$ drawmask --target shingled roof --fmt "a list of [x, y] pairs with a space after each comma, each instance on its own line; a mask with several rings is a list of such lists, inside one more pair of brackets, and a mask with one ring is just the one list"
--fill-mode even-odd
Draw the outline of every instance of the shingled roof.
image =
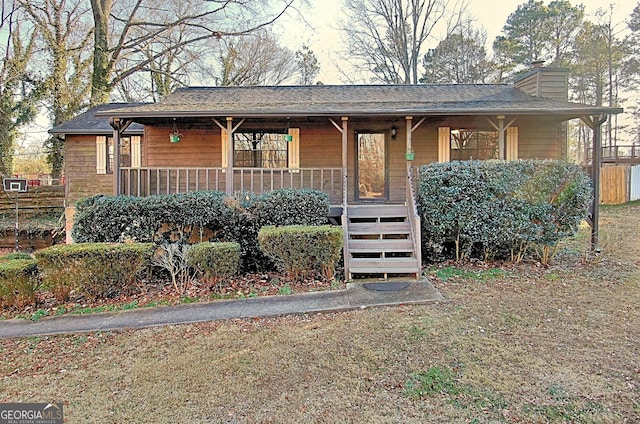
[[[63, 123], [49, 130], [50, 134], [81, 134], [110, 135], [113, 133], [113, 129], [110, 125], [107, 117], [96, 117], [96, 112], [107, 112], [115, 109], [128, 108], [144, 105], [144, 103], [110, 103], [94, 107], [70, 120]], [[143, 134], [144, 127], [142, 124], [132, 123], [124, 133], [125, 135], [138, 134]]]
[[160, 102], [96, 112], [98, 117], [141, 118], [195, 117], [257, 117], [296, 116], [413, 115], [470, 115], [503, 114], [554, 115], [568, 119], [585, 115], [621, 113], [623, 109], [584, 105], [531, 96], [511, 85], [497, 84], [467, 85], [463, 84], [449, 85], [420, 84], [416, 85], [340, 85], [288, 86], [196, 87], [180, 88]]

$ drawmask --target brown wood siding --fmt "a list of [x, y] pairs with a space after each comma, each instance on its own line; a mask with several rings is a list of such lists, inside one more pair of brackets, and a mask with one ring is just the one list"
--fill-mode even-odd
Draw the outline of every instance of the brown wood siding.
[[178, 143], [171, 143], [168, 138], [172, 128], [168, 126], [146, 126], [142, 152], [142, 167], [221, 167], [221, 133], [219, 127], [192, 128], [186, 127], [178, 128], [182, 136]]
[[535, 70], [530, 74], [515, 83], [515, 87], [520, 89], [531, 96], [542, 97], [563, 101], [567, 101], [568, 97], [568, 75], [566, 71], [560, 69], [546, 68], [541, 68]]
[[562, 124], [552, 122], [536, 121], [520, 119], [513, 124], [518, 127], [518, 145], [519, 159], [562, 159], [563, 155], [563, 130]]
[[105, 194], [109, 195], [113, 194], [113, 174], [108, 174], [98, 175], [96, 171], [96, 135], [68, 135], [65, 140], [65, 163], [66, 193], [67, 205], [69, 206], [74, 204], [78, 201], [96, 194]]

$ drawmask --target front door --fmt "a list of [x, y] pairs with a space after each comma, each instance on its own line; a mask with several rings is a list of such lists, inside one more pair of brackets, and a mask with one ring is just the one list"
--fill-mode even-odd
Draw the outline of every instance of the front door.
[[388, 196], [387, 149], [385, 133], [379, 132], [356, 132], [356, 139], [357, 160], [356, 167], [356, 180], [357, 184], [356, 191], [358, 200], [387, 200]]

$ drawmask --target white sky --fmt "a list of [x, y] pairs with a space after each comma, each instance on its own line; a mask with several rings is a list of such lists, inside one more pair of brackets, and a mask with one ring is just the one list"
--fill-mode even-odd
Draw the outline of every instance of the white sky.
[[[340, 84], [346, 82], [337, 70], [337, 65], [340, 61], [339, 52], [343, 45], [340, 32], [337, 28], [337, 24], [340, 18], [343, 0], [309, 0], [311, 8], [301, 10], [314, 27], [315, 31], [299, 22], [292, 22], [288, 24], [285, 33], [289, 41], [288, 46], [294, 51], [300, 48], [303, 43], [309, 45], [321, 62], [321, 71], [318, 79], [326, 84]], [[490, 47], [495, 37], [499, 35], [509, 15], [515, 11], [519, 5], [526, 3], [527, 0], [468, 0], [468, 9], [471, 15], [477, 18], [477, 27], [483, 27], [487, 32], [488, 51], [492, 51]], [[583, 4], [588, 18], [594, 20], [593, 14], [600, 8], [608, 8], [611, 3], [614, 7], [614, 23], [619, 23], [620, 31], [626, 28], [625, 20], [629, 17], [638, 2], [629, 0], [619, 0], [612, 2], [608, 2], [600, 0], [590, 0], [578, 1], [570, 0], [573, 5]], [[551, 0], [544, 0], [547, 5]]]

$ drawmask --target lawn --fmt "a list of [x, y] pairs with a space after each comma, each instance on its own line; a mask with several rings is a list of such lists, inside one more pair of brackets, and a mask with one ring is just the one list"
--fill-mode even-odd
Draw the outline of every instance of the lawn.
[[595, 258], [587, 254], [588, 230], [584, 227], [578, 236], [563, 245], [553, 265], [546, 268], [532, 261], [517, 266], [476, 263], [455, 267], [448, 264], [431, 267], [426, 271], [448, 302], [429, 305], [366, 309], [343, 313], [220, 322], [120, 332], [0, 341], [0, 402], [63, 401], [68, 423], [173, 423], [177, 422], [282, 423], [411, 423], [576, 422], [615, 423], [640, 422], [640, 204], [619, 207], [605, 207], [602, 211], [601, 237], [603, 253]]

